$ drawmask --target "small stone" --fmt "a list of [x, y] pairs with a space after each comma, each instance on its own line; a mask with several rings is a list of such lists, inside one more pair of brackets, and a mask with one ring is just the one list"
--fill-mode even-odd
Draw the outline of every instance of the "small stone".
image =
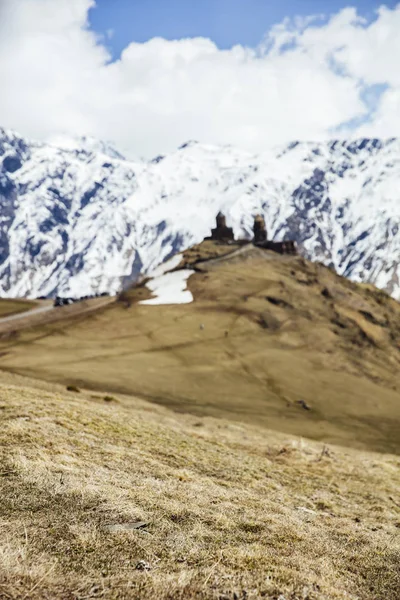
[[312, 408], [304, 401], [306, 400], [300, 399], [302, 400], [298, 400], [297, 403], [298, 404], [304, 409], [309, 411]]
[[101, 590], [100, 586], [96, 585], [95, 585], [89, 590], [90, 597], [94, 597], [94, 596], [98, 595]]
[[110, 402], [114, 402], [117, 400], [114, 397], [107, 395], [106, 396], [105, 395], [103, 399], [105, 402], [112, 403]]
[[299, 510], [306, 513], [315, 515], [319, 514], [315, 511], [304, 507], [296, 507], [298, 511]]
[[140, 560], [136, 565], [136, 570], [144, 571], [148, 571], [151, 570], [151, 565], [147, 562], [143, 560]]

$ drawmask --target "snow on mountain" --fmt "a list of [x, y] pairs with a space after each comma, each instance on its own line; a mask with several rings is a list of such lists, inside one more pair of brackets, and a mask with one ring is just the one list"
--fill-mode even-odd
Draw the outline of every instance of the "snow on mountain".
[[86, 138], [46, 144], [29, 141], [9, 131], [0, 129], [0, 295], [4, 297], [65, 295], [74, 296], [105, 292], [116, 292], [136, 279], [141, 272], [148, 272], [180, 250], [200, 241], [209, 233], [218, 211], [222, 210], [237, 236], [251, 236], [253, 215], [261, 212], [265, 217], [271, 239], [291, 238], [296, 240], [305, 256], [332, 266], [340, 273], [357, 281], [372, 282], [400, 299], [400, 140], [363, 139], [354, 141], [298, 142], [256, 156], [230, 147], [218, 147], [189, 142], [168, 156], [159, 156], [151, 161], [129, 161], [109, 144]]
[[154, 297], [150, 299], [141, 301], [140, 304], [147, 305], [174, 304], [184, 304], [191, 303], [193, 299], [192, 293], [187, 288], [187, 280], [194, 272], [193, 270], [185, 269], [181, 269], [176, 271], [170, 272], [154, 278], [147, 282], [147, 286], [152, 293]]

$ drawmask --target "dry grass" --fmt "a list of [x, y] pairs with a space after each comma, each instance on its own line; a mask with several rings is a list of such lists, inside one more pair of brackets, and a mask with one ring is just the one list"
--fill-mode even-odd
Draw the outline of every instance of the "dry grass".
[[[34, 327], [39, 327], [51, 323], [59, 323], [63, 321], [72, 319], [78, 315], [83, 316], [99, 309], [113, 302], [114, 297], [101, 297], [90, 299], [69, 305], [54, 308], [45, 312], [21, 314], [17, 320], [7, 321], [0, 321], [0, 339], [7, 340], [14, 339], [19, 331], [25, 330]], [[45, 307], [52, 307], [52, 301], [48, 300], [36, 301], [35, 304], [19, 300], [11, 300], [17, 306], [22, 303], [26, 304], [25, 312], [32, 308]]]
[[[74, 316], [63, 313], [65, 320], [18, 332], [0, 341], [2, 368], [34, 377], [108, 392], [133, 394], [197, 416], [207, 415], [263, 425], [268, 428], [332, 443], [395, 453], [400, 452], [400, 305], [382, 292], [349, 282], [326, 268], [295, 257], [285, 257], [252, 248], [238, 249], [208, 242], [185, 253], [184, 259], [198, 270], [188, 281], [196, 301], [192, 304], [171, 306], [144, 306], [136, 303], [150, 293], [144, 285], [124, 294], [124, 301], [87, 315]], [[301, 400], [311, 407], [310, 411], [302, 409]]]
[[[176, 415], [156, 405], [120, 396], [106, 403], [102, 396], [83, 391], [77, 395], [47, 384], [29, 382], [2, 374], [0, 382], [0, 598], [5, 600], [130, 599], [176, 599], [365, 600], [396, 600], [400, 597], [399, 550], [400, 505], [400, 458], [331, 447], [224, 420]], [[142, 529], [109, 531], [110, 525], [140, 522], [149, 523]], [[150, 570], [136, 570], [139, 560], [148, 563]]]
[[191, 247], [182, 252], [182, 260], [178, 268], [189, 268], [198, 265], [204, 261], [208, 261], [228, 256], [236, 252], [249, 243], [238, 241], [227, 243], [216, 242], [212, 240], [206, 240], [201, 243]]
[[0, 299], [0, 319], [11, 315], [27, 311], [37, 306], [37, 302], [33, 301], [12, 299]]

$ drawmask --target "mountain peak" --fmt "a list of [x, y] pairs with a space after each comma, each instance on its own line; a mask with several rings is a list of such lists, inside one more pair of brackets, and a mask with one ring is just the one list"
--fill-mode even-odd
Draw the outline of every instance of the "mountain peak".
[[81, 136], [77, 137], [65, 136], [56, 136], [51, 139], [49, 143], [53, 146], [66, 150], [71, 150], [80, 152], [84, 152], [92, 154], [103, 154], [111, 158], [119, 160], [126, 160], [125, 156], [117, 150], [111, 142], [99, 140], [91, 136]]
[[304, 256], [334, 267], [338, 273], [359, 281], [373, 283], [400, 299], [400, 205], [397, 198], [400, 185], [400, 142], [396, 139], [331, 140], [324, 142], [295, 142], [256, 156], [227, 146], [221, 147], [190, 141], [180, 146], [183, 150], [145, 162], [128, 160], [111, 144], [88, 137], [53, 139], [51, 144], [31, 142], [7, 130], [0, 130], [0, 292], [2, 296], [84, 295], [105, 292], [116, 292], [176, 253], [200, 241], [209, 234], [218, 211], [223, 212], [236, 237], [251, 237], [254, 215], [262, 214], [272, 240], [294, 239]]

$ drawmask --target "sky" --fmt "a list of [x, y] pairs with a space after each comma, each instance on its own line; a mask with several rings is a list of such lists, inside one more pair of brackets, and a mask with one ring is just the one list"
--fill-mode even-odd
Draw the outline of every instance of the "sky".
[[[369, 21], [375, 17], [375, 12], [380, 4], [373, 0], [357, 0], [347, 3], [341, 0], [163, 0], [97, 0], [96, 5], [89, 13], [90, 26], [97, 32], [103, 35], [114, 58], [119, 58], [122, 51], [132, 41], [145, 42], [154, 37], [162, 37], [169, 40], [196, 37], [204, 37], [212, 39], [220, 49], [227, 49], [238, 44], [251, 47], [257, 47], [263, 39], [270, 28], [288, 17], [316, 15], [328, 15], [336, 13], [347, 6], [354, 6]], [[385, 5], [392, 8], [397, 4], [396, 0], [389, 0]]]
[[400, 137], [400, 2], [387, 0], [385, 5], [367, 0], [219, 0], [0, 0], [0, 126], [13, 129], [25, 136], [60, 143], [76, 136], [87, 135], [110, 141], [131, 157], [150, 157], [172, 151], [190, 138], [211, 144], [229, 144], [257, 153], [270, 147], [301, 139], [313, 141], [336, 137]]

